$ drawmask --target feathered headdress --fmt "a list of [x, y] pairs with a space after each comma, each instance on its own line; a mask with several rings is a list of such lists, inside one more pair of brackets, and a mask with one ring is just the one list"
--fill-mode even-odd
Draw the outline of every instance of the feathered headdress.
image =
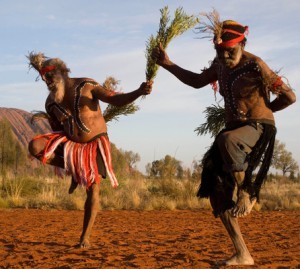
[[50, 58], [46, 57], [42, 52], [36, 53], [32, 51], [32, 53], [31, 51], [27, 57], [29, 61], [29, 69], [33, 68], [35, 68], [39, 73], [43, 66], [45, 61], [49, 59]]
[[208, 33], [208, 35], [206, 36], [201, 37], [204, 38], [209, 38], [213, 39], [215, 36], [217, 39], [221, 37], [222, 31], [222, 23], [220, 20], [220, 16], [218, 12], [214, 9], [212, 10], [214, 11], [207, 13], [200, 13], [200, 16], [204, 17], [208, 19], [209, 23], [203, 22], [205, 21], [200, 20], [199, 26], [195, 29], [199, 30], [200, 33]]
[[51, 58], [47, 57], [42, 53], [41, 52], [37, 53], [31, 51], [27, 57], [29, 61], [29, 68], [33, 68], [37, 70], [42, 77], [45, 73], [50, 71], [54, 69], [58, 69], [62, 71], [63, 72], [70, 72], [70, 70], [62, 60], [58, 58]]
[[209, 23], [200, 20], [200, 26], [196, 28], [201, 33], [208, 33], [208, 35], [202, 38], [211, 38], [215, 45], [219, 46], [226, 47], [232, 46], [246, 39], [245, 36], [248, 32], [248, 26], [244, 26], [237, 22], [232, 20], [228, 20], [221, 22], [219, 13], [213, 8], [213, 11], [208, 13], [200, 13], [200, 16], [206, 17], [208, 19]]

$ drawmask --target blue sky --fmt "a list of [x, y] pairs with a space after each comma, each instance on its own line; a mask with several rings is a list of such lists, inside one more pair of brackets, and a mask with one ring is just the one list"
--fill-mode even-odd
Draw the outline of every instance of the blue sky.
[[[40, 80], [36, 82], [37, 73], [33, 70], [29, 71], [26, 56], [31, 51], [43, 52], [50, 57], [58, 57], [65, 61], [71, 70], [71, 77], [91, 77], [101, 83], [109, 76], [113, 76], [120, 81], [120, 88], [125, 92], [135, 90], [145, 79], [146, 60], [145, 55], [146, 42], [150, 35], [157, 32], [160, 15], [159, 9], [168, 6], [171, 18], [176, 8], [181, 7], [189, 14], [197, 15], [201, 12], [210, 12], [214, 6], [219, 12], [222, 20], [233, 19], [250, 27], [246, 49], [262, 58], [274, 70], [279, 70], [289, 81], [299, 100], [300, 74], [300, 45], [299, 24], [300, 2], [296, 0], [270, 0], [264, 1], [226, 0], [210, 0], [204, 1], [186, 0], [182, 1], [174, 0], [165, 1], [117, 0], [106, 1], [98, 0], [56, 0], [48, 1], [26, 0], [0, 0], [0, 107], [19, 108], [30, 112], [34, 110], [44, 110], [44, 102], [47, 95], [46, 85]], [[143, 172], [146, 164], [163, 157], [168, 154], [181, 161], [185, 167], [191, 167], [192, 160], [200, 160], [212, 141], [209, 136], [197, 136], [193, 130], [205, 121], [203, 112], [206, 107], [215, 104], [214, 94], [210, 87], [195, 90], [183, 84], [161, 67], [155, 80], [152, 94], [135, 102], [141, 109], [136, 113], [108, 124], [110, 140], [124, 150], [131, 150], [142, 156], [138, 168]], [[193, 29], [172, 41], [167, 50], [172, 61], [185, 68], [198, 73], [215, 55], [211, 42], [206, 39], [200, 39]], [[300, 136], [299, 119], [300, 111], [298, 102], [287, 109], [275, 114], [278, 131], [277, 139], [286, 144], [287, 151], [291, 151], [295, 160], [300, 161], [300, 144], [297, 140]], [[105, 104], [101, 103], [101, 107], [105, 109]]]

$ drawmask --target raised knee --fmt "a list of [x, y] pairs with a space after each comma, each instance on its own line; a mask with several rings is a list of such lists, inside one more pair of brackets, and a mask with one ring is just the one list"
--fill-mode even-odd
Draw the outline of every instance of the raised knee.
[[34, 152], [35, 154], [34, 146], [34, 142], [35, 141], [31, 140], [28, 145], [28, 150], [30, 154], [34, 156], [35, 155]]
[[31, 155], [37, 158], [39, 158], [40, 155], [43, 150], [43, 148], [41, 144], [38, 140], [31, 140], [28, 145], [28, 150]]
[[231, 145], [235, 143], [236, 139], [236, 137], [234, 133], [230, 132], [224, 132], [218, 136], [218, 138], [217, 142], [220, 149], [225, 150], [229, 148], [230, 148]]

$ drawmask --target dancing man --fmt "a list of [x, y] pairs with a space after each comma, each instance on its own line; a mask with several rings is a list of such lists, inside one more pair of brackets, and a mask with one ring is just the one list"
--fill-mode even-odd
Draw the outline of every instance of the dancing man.
[[68, 193], [72, 193], [78, 184], [86, 186], [87, 199], [86, 198], [82, 233], [80, 237], [79, 247], [85, 248], [90, 246], [89, 240], [91, 232], [99, 207], [99, 187], [101, 178], [109, 177], [113, 187], [117, 187], [118, 183], [113, 171], [111, 161], [110, 144], [107, 133], [107, 127], [100, 108], [99, 100], [117, 106], [123, 106], [131, 103], [141, 96], [150, 94], [152, 89], [152, 81], [142, 83], [138, 89], [124, 94], [118, 94], [99, 85], [95, 80], [88, 78], [70, 78], [69, 75], [70, 70], [62, 60], [58, 58], [48, 58], [42, 53], [37, 53], [31, 52], [28, 56], [29, 62], [29, 66], [37, 70], [40, 76], [47, 86], [49, 91], [45, 106], [49, 122], [53, 132], [35, 137], [29, 144], [29, 152], [35, 157], [45, 163], [66, 169], [67, 172], [72, 175], [72, 182]]
[[[183, 69], [171, 61], [161, 45], [155, 48], [152, 54], [157, 63], [175, 76], [184, 83], [195, 88], [201, 88], [211, 83], [214, 90], [219, 92], [224, 99], [225, 109], [225, 128], [217, 136], [213, 144], [202, 160], [203, 169], [201, 183], [197, 196], [202, 197], [209, 197], [215, 217], [220, 217], [233, 243], [236, 253], [230, 258], [218, 263], [224, 265], [253, 265], [254, 261], [245, 244], [239, 227], [237, 217], [248, 215], [259, 197], [259, 191], [268, 171], [273, 151], [276, 131], [273, 113], [283, 109], [287, 107], [296, 101], [295, 95], [289, 86], [283, 82], [280, 76], [271, 70], [263, 60], [245, 50], [246, 38], [248, 27], [232, 20], [220, 21], [218, 12], [214, 11], [204, 15], [210, 23], [201, 23], [199, 29], [201, 33], [211, 33], [216, 52], [216, 56], [208, 68], [203, 69], [201, 73], [196, 73]], [[259, 171], [254, 179], [252, 174], [262, 159]], [[237, 199], [234, 199], [234, 190], [237, 186]], [[273, 101], [270, 97], [271, 93], [276, 96]]]

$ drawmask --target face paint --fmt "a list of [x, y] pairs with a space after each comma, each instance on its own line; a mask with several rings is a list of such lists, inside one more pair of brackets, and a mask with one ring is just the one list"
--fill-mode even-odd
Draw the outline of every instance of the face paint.
[[229, 68], [233, 68], [238, 65], [242, 57], [242, 51], [243, 53], [242, 45], [239, 43], [231, 47], [216, 46], [216, 50], [218, 59], [219, 59], [220, 63]]

